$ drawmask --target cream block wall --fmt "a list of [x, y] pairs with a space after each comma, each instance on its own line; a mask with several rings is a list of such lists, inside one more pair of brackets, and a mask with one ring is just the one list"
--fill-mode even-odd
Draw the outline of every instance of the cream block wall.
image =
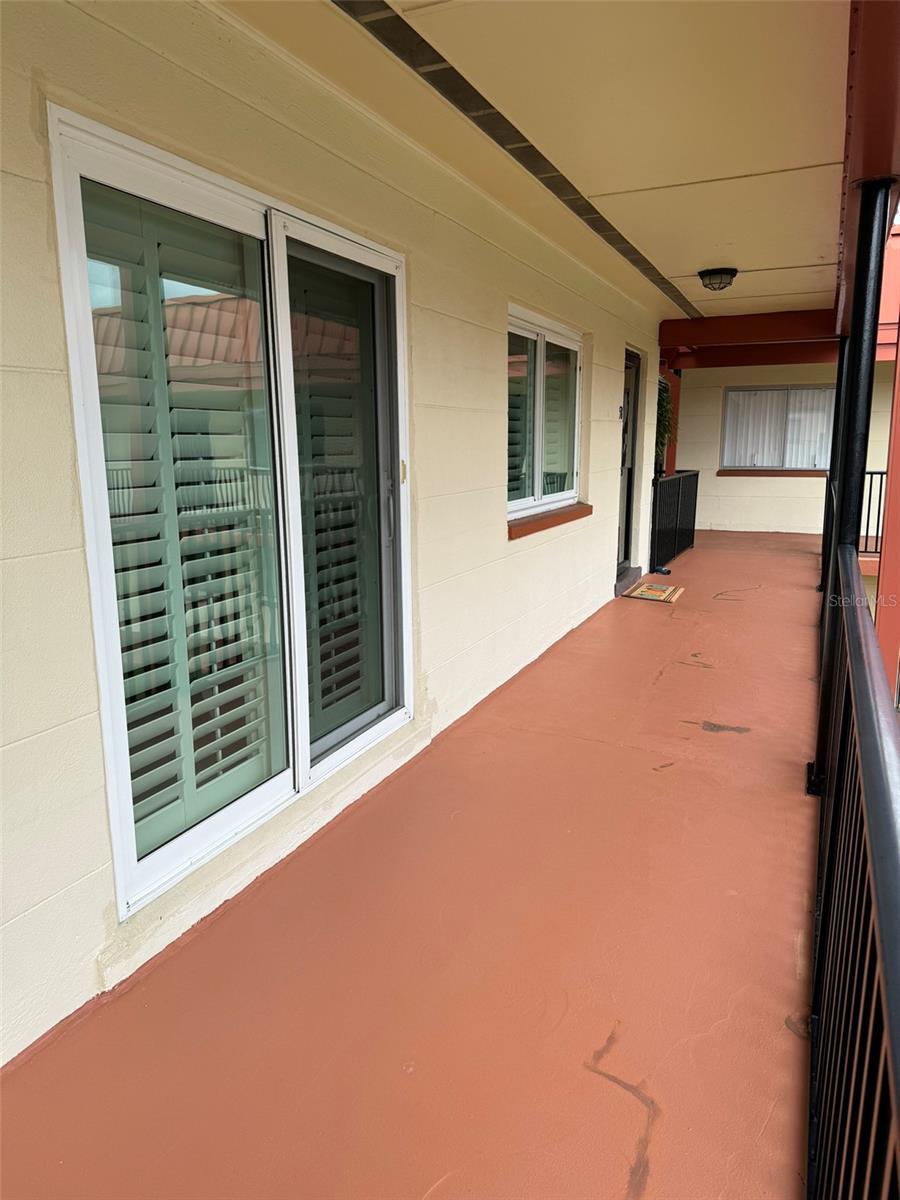
[[[683, 373], [678, 426], [677, 468], [700, 470], [698, 498], [697, 527], [705, 529], [821, 533], [824, 501], [824, 479], [814, 477], [766, 476], [717, 476], [720, 463], [724, 394], [726, 387], [796, 385], [834, 385], [835, 368], [827, 364], [785, 366], [687, 370]], [[886, 467], [890, 416], [893, 363], [876, 363], [867, 467], [871, 470], [882, 470]]]
[[[621, 405], [625, 346], [641, 352], [647, 364], [638, 456], [644, 468], [636, 499], [638, 561], [646, 564], [649, 533], [649, 476], [654, 432], [657, 312], [642, 307], [310, 72], [277, 56], [202, 4], [19, 2], [8, 0], [3, 6], [3, 303], [3, 643], [3, 1054], [7, 1059], [98, 992], [122, 979], [416, 752], [435, 734], [613, 596], [616, 550]], [[402, 251], [408, 260], [416, 720], [120, 924], [114, 898], [97, 684], [47, 145], [46, 105], [49, 99]], [[506, 316], [513, 300], [576, 328], [585, 334], [582, 493], [594, 506], [593, 516], [509, 543], [506, 531]], [[522, 172], [522, 188], [540, 186]]]

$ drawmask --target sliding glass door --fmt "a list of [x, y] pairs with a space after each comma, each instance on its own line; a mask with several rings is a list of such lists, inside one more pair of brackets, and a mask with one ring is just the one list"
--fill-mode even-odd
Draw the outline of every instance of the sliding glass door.
[[[148, 855], [288, 768], [287, 707], [272, 406], [265, 356], [265, 290], [261, 241], [86, 180], [81, 188], [114, 565], [137, 857]], [[306, 613], [310, 760], [314, 762], [398, 706], [395, 404], [389, 363], [392, 355], [392, 284], [384, 274], [290, 240], [286, 244], [292, 383], [281, 404], [294, 406], [297, 445], [286, 448], [285, 469], [299, 478], [302, 541], [289, 551], [302, 565]]]
[[273, 482], [271, 402], [261, 329], [264, 323], [261, 243], [254, 238], [86, 180], [82, 186], [88, 281], [101, 420], [113, 562], [137, 857], [143, 858], [287, 768], [285, 683], [277, 519]]
[[404, 265], [402, 255], [278, 207], [274, 201], [51, 106], [51, 135], [58, 150], [54, 184], [86, 537], [118, 912], [122, 920], [210, 857], [412, 719], [412, 693], [405, 382]]
[[310, 754], [313, 762], [398, 706], [398, 568], [395, 542], [397, 461], [392, 378], [392, 281], [382, 273], [288, 238], [286, 243], [292, 367], [300, 482], [309, 690]]

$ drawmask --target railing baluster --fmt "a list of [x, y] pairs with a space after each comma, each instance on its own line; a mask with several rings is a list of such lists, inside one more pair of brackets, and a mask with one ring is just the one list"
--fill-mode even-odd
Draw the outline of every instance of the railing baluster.
[[851, 1046], [858, 1033], [859, 995], [862, 984], [860, 973], [860, 944], [863, 938], [862, 919], [867, 913], [866, 901], [868, 890], [865, 866], [865, 833], [860, 819], [857, 829], [852, 868], [856, 883], [852, 933], [848, 951], [846, 979], [839, 1025], [840, 1033], [838, 1056], [838, 1068], [833, 1088], [832, 1102], [840, 1122], [836, 1130], [835, 1144], [831, 1160], [831, 1178], [836, 1179], [843, 1168], [843, 1158], [849, 1119], [850, 1095], [849, 1072], [851, 1068]]
[[887, 1055], [886, 1048], [883, 1043], [879, 1057], [878, 1076], [875, 1092], [875, 1109], [871, 1126], [866, 1163], [866, 1172], [861, 1196], [866, 1197], [871, 1196], [876, 1172], [880, 1182], [880, 1166], [879, 1143], [887, 1141], [890, 1133], [890, 1115], [885, 1093], [887, 1082]]
[[866, 471], [864, 479], [863, 504], [864, 518], [861, 514], [859, 545], [860, 553], [880, 553], [882, 532], [886, 471]]
[[655, 477], [652, 484], [652, 494], [650, 571], [657, 571], [694, 544], [697, 496], [699, 473], [695, 471], [679, 471], [672, 475]]
[[[834, 683], [824, 726], [828, 736], [822, 804], [814, 952], [810, 1100], [810, 1168], [807, 1191], [811, 1200], [898, 1200], [898, 1103], [896, 1090], [900, 1067], [900, 809], [900, 735], [869, 612], [855, 546], [841, 545], [838, 550], [839, 600]], [[882, 497], [872, 483], [867, 508], [879, 523]], [[868, 514], [864, 546], [872, 536]]]
[[851, 803], [852, 797], [846, 794], [842, 801], [846, 833], [842, 854], [838, 861], [837, 877], [842, 899], [836, 916], [837, 934], [831, 945], [831, 972], [827, 990], [827, 1006], [823, 1006], [822, 1025], [829, 1032], [828, 1059], [819, 1065], [822, 1072], [822, 1128], [827, 1131], [830, 1154], [829, 1161], [823, 1165], [823, 1183], [828, 1194], [827, 1186], [833, 1166], [833, 1149], [838, 1137], [837, 1129], [843, 1100], [840, 1084], [846, 1027], [845, 1012], [847, 1005], [850, 972], [852, 963], [852, 913], [858, 890], [858, 874], [852, 869], [858, 856], [861, 831], [859, 807]]
[[862, 1050], [855, 1069], [856, 1084], [851, 1107], [852, 1123], [848, 1122], [848, 1138], [847, 1151], [838, 1188], [839, 1192], [847, 1183], [846, 1192], [849, 1193], [850, 1182], [853, 1178], [859, 1151], [862, 1112], [867, 1078], [871, 1063], [873, 1039], [876, 1021], [876, 1009], [880, 1004], [877, 956], [874, 945], [874, 930], [870, 922], [864, 995], [860, 1016], [857, 1047]]
[[886, 1155], [886, 1168], [884, 1175], [880, 1200], [897, 1200], [900, 1195], [900, 1167], [897, 1162], [900, 1157], [898, 1150], [898, 1134], [895, 1128], [891, 1134], [891, 1140]]
[[[835, 1024], [837, 1032], [833, 1077], [826, 1087], [826, 1098], [835, 1117], [833, 1124], [834, 1138], [826, 1183], [830, 1183], [843, 1164], [840, 1154], [846, 1142], [847, 1123], [849, 1118], [848, 1074], [851, 1039], [855, 1033], [854, 1014], [858, 1012], [858, 999], [861, 982], [859, 970], [859, 945], [862, 933], [860, 917], [866, 912], [865, 898], [867, 891], [864, 864], [864, 831], [861, 818], [856, 818], [852, 859], [849, 864], [850, 876], [854, 883], [853, 907], [849, 917], [852, 927], [844, 949], [845, 971], [843, 976], [839, 1006], [835, 1014]], [[855, 814], [859, 814], [859, 807], [854, 805]]]

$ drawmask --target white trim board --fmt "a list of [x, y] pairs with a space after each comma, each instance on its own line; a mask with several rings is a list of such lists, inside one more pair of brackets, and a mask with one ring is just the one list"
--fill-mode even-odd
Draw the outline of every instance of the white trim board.
[[[122, 921], [231, 844], [301, 797], [313, 799], [307, 837], [326, 822], [314, 793], [317, 784], [413, 719], [413, 663], [406, 273], [404, 256], [270, 197], [51, 103], [48, 112], [52, 174], [79, 474], [83, 498], [85, 539], [100, 697], [100, 712], [118, 915]], [[279, 560], [284, 592], [290, 766], [285, 770], [140, 860], [136, 851], [117, 607], [90, 299], [88, 291], [80, 180], [84, 177], [255, 237], [268, 245], [268, 270], [277, 288], [280, 268], [272, 249], [289, 224], [292, 236], [351, 261], [374, 267], [394, 279], [396, 361], [394, 365], [399, 474], [395, 482], [400, 529], [399, 580], [401, 666], [398, 707], [314, 765], [310, 764], [299, 486], [287, 466], [296, 450], [292, 389], [287, 387], [285, 347], [290, 348], [290, 327], [276, 306], [263, 334], [273, 354], [272, 407], [277, 436], [276, 473], [283, 521]], [[339, 811], [342, 805], [329, 810], [328, 819]]]

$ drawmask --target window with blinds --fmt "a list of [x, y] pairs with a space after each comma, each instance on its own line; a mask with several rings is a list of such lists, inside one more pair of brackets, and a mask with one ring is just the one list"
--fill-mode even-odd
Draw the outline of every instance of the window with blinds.
[[511, 331], [508, 335], [508, 497], [509, 501], [525, 499], [534, 495], [533, 443], [534, 439], [536, 356], [537, 340]]
[[580, 349], [577, 343], [562, 345], [559, 335], [523, 325], [508, 332], [508, 504], [511, 512], [537, 506], [548, 507], [574, 499], [577, 493], [577, 435], [579, 416], [579, 389]]
[[780, 388], [748, 389], [726, 389], [722, 449], [722, 468], [796, 470], [827, 470], [830, 464], [831, 440], [835, 391], [833, 387], [810, 387], [791, 386]]
[[574, 488], [578, 356], [575, 350], [557, 345], [548, 339], [545, 344], [544, 363], [543, 460], [543, 474], [542, 479], [543, 495], [548, 496], [569, 492]]
[[256, 239], [85, 180], [82, 195], [124, 685], [137, 858], [147, 855], [284, 769], [287, 764], [284, 663], [273, 471], [272, 417], [263, 347], [262, 244]]

